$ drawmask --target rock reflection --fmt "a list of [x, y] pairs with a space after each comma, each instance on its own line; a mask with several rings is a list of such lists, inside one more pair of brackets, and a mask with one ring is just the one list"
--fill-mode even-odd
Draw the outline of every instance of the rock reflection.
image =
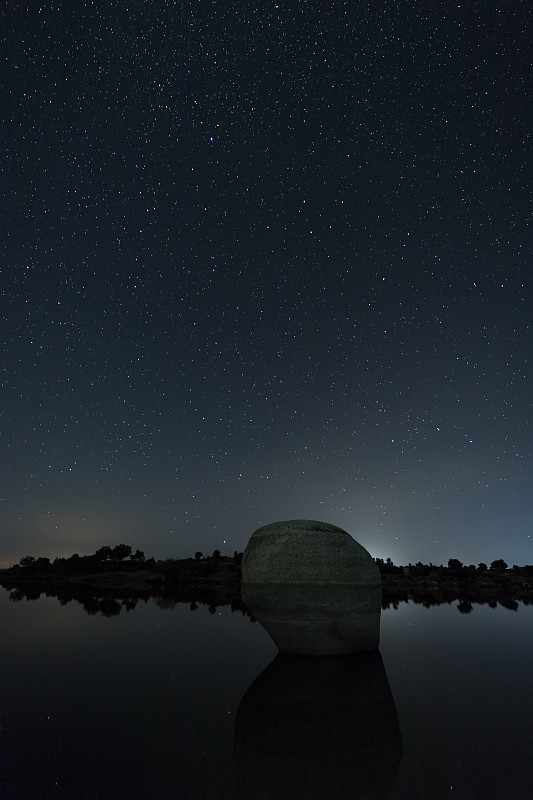
[[333, 800], [344, 798], [384, 798], [394, 779], [402, 754], [402, 742], [395, 705], [379, 650], [367, 653], [321, 658], [278, 654], [268, 667], [256, 678], [242, 699], [236, 715], [235, 728], [234, 765], [242, 797], [266, 800], [282, 799]]
[[257, 619], [274, 641], [281, 653], [320, 657], [363, 652], [377, 649], [379, 645], [381, 604], [381, 589], [379, 585], [291, 584], [243, 585], [241, 591], [243, 602], [252, 616]]

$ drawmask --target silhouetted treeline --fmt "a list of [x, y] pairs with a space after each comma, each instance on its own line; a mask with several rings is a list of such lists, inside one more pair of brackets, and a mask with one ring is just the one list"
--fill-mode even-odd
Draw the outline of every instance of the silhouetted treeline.
[[392, 607], [396, 609], [401, 602], [412, 602], [422, 604], [427, 607], [458, 601], [457, 609], [462, 613], [471, 613], [475, 604], [486, 604], [492, 607], [500, 605], [512, 610], [518, 609], [520, 602], [527, 604], [533, 603], [533, 565], [521, 566], [515, 565], [510, 569], [504, 559], [498, 559], [491, 562], [490, 567], [485, 563], [465, 565], [460, 560], [451, 558], [448, 563], [447, 567], [419, 562], [403, 567], [396, 567], [389, 558], [385, 561], [376, 559], [382, 574], [382, 605], [384, 609]]
[[[449, 558], [447, 566], [431, 564], [425, 564], [419, 561], [414, 564], [410, 563], [406, 566], [396, 566], [390, 558], [384, 559], [376, 558], [375, 561], [379, 568], [382, 575], [392, 575], [405, 574], [422, 577], [431, 574], [437, 574], [448, 575], [452, 573], [464, 576], [487, 573], [492, 576], [498, 573], [504, 573], [511, 570], [503, 559], [497, 559], [491, 562], [490, 568], [485, 562], [481, 562], [477, 565], [473, 564], [465, 565], [459, 559]], [[514, 575], [533, 576], [533, 565], [519, 566], [515, 564], [511, 568]]]
[[[18, 565], [14, 565], [11, 569], [23, 568], [30, 572], [57, 571], [84, 571], [84, 567], [115, 567], [119, 564], [121, 568], [135, 566], [141, 568], [146, 565], [161, 564], [171, 564], [176, 568], [181, 564], [189, 564], [193, 561], [200, 562], [205, 566], [206, 562], [217, 562], [230, 560], [239, 566], [244, 553], [235, 551], [233, 556], [222, 556], [220, 550], [215, 549], [211, 555], [206, 555], [201, 551], [196, 551], [193, 558], [178, 559], [172, 558], [156, 562], [154, 558], [146, 559], [144, 552], [138, 548], [134, 553], [132, 547], [126, 544], [118, 544], [114, 546], [105, 545], [99, 548], [92, 554], [80, 556], [77, 552], [67, 558], [57, 557], [52, 561], [47, 557], [36, 557], [28, 555], [21, 558]], [[383, 575], [390, 575], [406, 573], [415, 576], [423, 576], [443, 570], [464, 575], [489, 571], [491, 573], [505, 572], [509, 570], [508, 564], [502, 559], [493, 560], [488, 567], [484, 562], [466, 565], [456, 558], [450, 558], [446, 566], [430, 563], [426, 564], [420, 561], [406, 565], [395, 565], [390, 557], [385, 559], [375, 557], [375, 561]], [[511, 568], [514, 574], [533, 576], [533, 565], [519, 566], [515, 564]]]
[[202, 569], [207, 571], [206, 562], [214, 563], [218, 562], [230, 560], [239, 566], [244, 553], [235, 551], [232, 557], [222, 556], [220, 550], [215, 549], [211, 555], [205, 555], [200, 551], [195, 552], [194, 559], [190, 558], [181, 559], [171, 558], [156, 562], [153, 557], [146, 559], [144, 551], [137, 549], [134, 553], [131, 546], [126, 544], [119, 544], [112, 547], [107, 545], [98, 548], [93, 554], [85, 555], [73, 554], [69, 557], [56, 557], [53, 561], [48, 557], [27, 555], [21, 558], [18, 564], [13, 565], [10, 570], [24, 569], [27, 573], [60, 572], [66, 572], [75, 573], [93, 571], [97, 568], [115, 568], [120, 565], [120, 569], [146, 568], [151, 567], [155, 564], [169, 564], [177, 568], [181, 565], [189, 565], [193, 560], [202, 564]]
[[187, 603], [192, 611], [204, 604], [213, 614], [220, 605], [230, 605], [233, 610], [244, 610], [240, 598], [240, 564], [243, 554], [235, 552], [233, 557], [222, 556], [218, 550], [205, 557], [198, 551], [193, 558], [156, 561], [153, 557], [148, 560], [140, 549], [134, 553], [129, 545], [120, 544], [113, 547], [103, 546], [94, 553], [83, 557], [76, 553], [68, 558], [23, 557], [18, 564], [0, 573], [0, 584], [10, 592], [9, 598], [14, 601], [38, 599], [42, 595], [55, 597], [64, 605], [74, 600], [80, 603], [87, 613], [114, 617], [123, 610], [132, 610], [140, 600], [146, 601], [151, 598], [162, 608], [170, 608], [179, 603]]
[[[76, 553], [68, 558], [23, 557], [18, 564], [0, 574], [0, 585], [11, 591], [10, 599], [37, 599], [43, 594], [56, 597], [63, 604], [77, 599], [87, 612], [113, 616], [123, 609], [130, 610], [141, 600], [152, 598], [162, 608], [170, 608], [185, 601], [193, 611], [202, 604], [214, 611], [221, 605], [231, 605], [232, 609], [244, 609], [240, 597], [240, 572], [243, 553], [234, 552], [233, 556], [223, 556], [217, 548], [210, 556], [196, 550], [194, 557], [156, 561], [153, 557], [147, 560], [142, 550], [133, 551], [129, 545], [102, 546], [92, 555], [81, 556]], [[512, 610], [518, 608], [520, 601], [526, 604], [533, 602], [533, 565], [509, 567], [503, 559], [496, 559], [488, 565], [484, 563], [466, 565], [454, 557], [448, 560], [447, 566], [419, 562], [405, 566], [394, 565], [391, 558], [375, 558], [382, 576], [382, 608], [397, 608], [401, 602], [413, 602], [427, 607], [457, 601], [459, 613], [470, 613], [475, 604], [501, 605]]]
[[47, 557], [36, 557], [28, 555], [21, 558], [18, 565], [14, 565], [10, 570], [22, 569], [31, 573], [54, 572], [85, 572], [89, 570], [94, 571], [95, 567], [116, 567], [119, 563], [121, 567], [130, 566], [141, 568], [154, 563], [153, 558], [147, 560], [143, 551], [138, 548], [134, 553], [131, 546], [124, 544], [118, 544], [113, 547], [109, 546], [102, 546], [92, 554], [80, 556], [77, 552], [68, 557], [57, 557], [52, 561]]

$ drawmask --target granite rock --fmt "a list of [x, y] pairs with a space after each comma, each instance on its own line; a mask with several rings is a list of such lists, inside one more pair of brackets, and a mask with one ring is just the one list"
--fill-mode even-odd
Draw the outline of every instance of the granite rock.
[[368, 552], [345, 531], [328, 523], [311, 520], [291, 520], [271, 524], [258, 529], [251, 537], [243, 556], [241, 594], [246, 607], [263, 625], [282, 653], [304, 655], [338, 655], [371, 650], [378, 647], [381, 603], [381, 581], [379, 569]]

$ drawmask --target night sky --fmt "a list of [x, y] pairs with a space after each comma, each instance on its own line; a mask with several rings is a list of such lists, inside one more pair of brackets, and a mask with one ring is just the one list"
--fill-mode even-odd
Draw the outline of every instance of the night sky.
[[527, 0], [393, 1], [146, 0], [43, 2], [6, 1], [1, 12], [1, 166], [0, 567], [25, 555], [66, 556], [124, 542], [160, 558], [242, 550], [256, 527], [284, 518], [314, 518], [340, 525], [375, 555], [396, 561], [533, 562], [532, 346], [533, 4]]

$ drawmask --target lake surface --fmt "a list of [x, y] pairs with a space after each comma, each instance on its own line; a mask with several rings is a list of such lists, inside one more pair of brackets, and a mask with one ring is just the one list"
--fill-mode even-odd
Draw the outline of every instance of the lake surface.
[[530, 800], [533, 795], [533, 606], [520, 605], [517, 611], [478, 605], [468, 614], [459, 614], [456, 603], [428, 608], [410, 603], [382, 612], [380, 655], [321, 660], [278, 657], [276, 647], [259, 624], [225, 606], [211, 611], [204, 605], [193, 611], [185, 603], [163, 609], [151, 599], [117, 615], [87, 614], [75, 600], [63, 606], [53, 598], [14, 602], [0, 588], [0, 798], [7, 800], [62, 798], [73, 800], [264, 798], [390, 798], [396, 800], [447, 798]]

